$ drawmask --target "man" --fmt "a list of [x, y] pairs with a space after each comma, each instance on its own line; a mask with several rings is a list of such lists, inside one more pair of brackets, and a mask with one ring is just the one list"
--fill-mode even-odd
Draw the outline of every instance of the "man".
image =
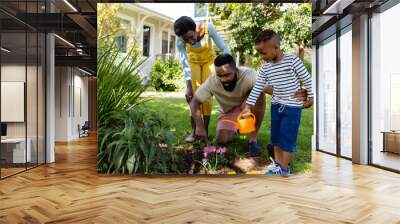
[[[237, 67], [232, 56], [228, 54], [222, 54], [215, 59], [214, 63], [216, 71], [216, 75], [210, 76], [197, 90], [194, 94], [193, 99], [190, 104], [190, 108], [196, 125], [196, 137], [206, 142], [208, 139], [207, 132], [201, 117], [200, 104], [206, 101], [213, 95], [220, 106], [220, 114], [218, 121], [216, 135], [217, 139], [217, 143], [223, 145], [228, 143], [234, 139], [237, 128], [232, 124], [222, 120], [227, 119], [235, 121], [245, 105], [245, 101], [256, 82], [257, 74], [253, 69], [244, 67]], [[259, 156], [261, 151], [260, 147], [257, 143], [257, 135], [262, 122], [265, 110], [265, 96], [262, 92], [252, 111], [256, 117], [256, 131], [250, 134], [249, 143], [250, 155], [253, 157]], [[301, 90], [296, 92], [295, 97], [302, 99], [306, 94]], [[272, 88], [268, 85], [263, 91], [272, 95]]]

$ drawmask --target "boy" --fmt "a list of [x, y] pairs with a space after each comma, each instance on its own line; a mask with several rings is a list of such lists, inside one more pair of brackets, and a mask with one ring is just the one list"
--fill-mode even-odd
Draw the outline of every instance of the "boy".
[[[257, 51], [266, 63], [262, 65], [258, 75], [256, 83], [247, 99], [243, 112], [247, 113], [250, 112], [266, 84], [273, 86], [273, 92], [271, 102], [271, 143], [274, 147], [275, 162], [272, 159], [272, 163], [268, 168], [267, 174], [273, 175], [280, 174], [286, 176], [290, 175], [291, 172], [288, 166], [291, 154], [296, 151], [296, 147], [298, 131], [300, 125], [301, 109], [311, 107], [313, 103], [312, 80], [311, 76], [300, 59], [296, 56], [285, 54], [280, 50], [280, 43], [279, 36], [272, 30], [263, 30], [257, 37], [255, 41]], [[304, 84], [308, 94], [308, 99], [303, 102], [297, 100], [293, 97], [296, 91], [300, 89], [300, 81]]]

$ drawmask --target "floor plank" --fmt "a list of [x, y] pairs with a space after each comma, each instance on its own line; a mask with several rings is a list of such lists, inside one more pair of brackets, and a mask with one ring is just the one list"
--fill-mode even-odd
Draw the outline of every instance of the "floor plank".
[[58, 143], [56, 147], [56, 163], [42, 166], [18, 175], [0, 181], [0, 223], [400, 223], [400, 175], [368, 166], [354, 165], [349, 161], [318, 152], [313, 152], [313, 174], [295, 175], [289, 178], [261, 176], [206, 177], [137, 177], [116, 175], [112, 176], [97, 174], [95, 170], [96, 160], [96, 138], [92, 136], [68, 144]]

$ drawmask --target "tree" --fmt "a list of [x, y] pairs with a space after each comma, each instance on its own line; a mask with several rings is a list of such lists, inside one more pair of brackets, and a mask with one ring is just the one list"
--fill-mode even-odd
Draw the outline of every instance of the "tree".
[[120, 4], [116, 3], [110, 4], [99, 3], [98, 5], [97, 20], [98, 35], [98, 40], [106, 42], [115, 40], [114, 39], [116, 34], [120, 31], [121, 27], [121, 21], [116, 15], [117, 13], [120, 9]]
[[[126, 27], [124, 27], [123, 22], [117, 15], [122, 8], [120, 3], [98, 3], [97, 21], [98, 33], [97, 37], [98, 39], [97, 43], [100, 50], [105, 49], [111, 46], [117, 51], [118, 47], [116, 43], [116, 39], [119, 35], [123, 35], [130, 34]], [[141, 53], [138, 48], [136, 42], [132, 41], [127, 44], [126, 49], [126, 53], [130, 54], [131, 58], [135, 58], [142, 54]]]
[[298, 49], [298, 56], [304, 61], [304, 49], [312, 46], [311, 18], [312, 14], [312, 9], [310, 3], [305, 3], [303, 4], [289, 4], [287, 9], [282, 18], [280, 23], [280, 28], [279, 32], [282, 38], [288, 43], [291, 48], [297, 45]]
[[278, 4], [242, 3], [211, 3], [209, 9], [214, 24], [218, 27], [226, 27], [231, 33], [231, 38], [229, 42], [231, 49], [235, 52], [240, 52], [242, 56], [245, 55], [256, 56], [256, 52], [254, 46], [254, 41], [259, 32], [265, 29], [273, 29], [281, 36], [281, 48], [286, 51], [295, 45], [299, 46], [299, 55], [303, 60], [304, 56], [304, 48], [311, 46], [311, 4], [286, 4], [282, 6]]
[[232, 50], [241, 52], [241, 53], [255, 55], [254, 40], [258, 33], [267, 28], [274, 28], [274, 21], [282, 16], [278, 4], [237, 3], [210, 3], [210, 14], [216, 26], [221, 25], [227, 26], [231, 33], [232, 38], [230, 43]]

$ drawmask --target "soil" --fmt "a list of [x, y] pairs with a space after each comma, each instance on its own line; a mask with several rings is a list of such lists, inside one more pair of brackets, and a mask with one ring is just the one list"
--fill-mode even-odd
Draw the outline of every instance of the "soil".
[[[261, 174], [265, 172], [268, 162], [257, 157], [245, 158], [240, 158], [234, 159], [232, 163], [227, 167], [214, 171], [209, 171], [204, 169], [198, 161], [202, 161], [202, 154], [201, 150], [196, 150], [194, 146], [186, 148], [178, 148], [174, 149], [176, 154], [178, 158], [175, 162], [178, 170], [183, 174], [207, 174], [211, 175], [230, 174]], [[172, 158], [167, 162], [172, 162]]]
[[247, 172], [257, 171], [261, 172], [265, 170], [268, 164], [268, 162], [259, 158], [260, 157], [256, 157], [254, 158], [248, 158], [236, 159], [233, 164], [233, 168], [234, 167], [238, 169], [243, 173], [249, 173]]

